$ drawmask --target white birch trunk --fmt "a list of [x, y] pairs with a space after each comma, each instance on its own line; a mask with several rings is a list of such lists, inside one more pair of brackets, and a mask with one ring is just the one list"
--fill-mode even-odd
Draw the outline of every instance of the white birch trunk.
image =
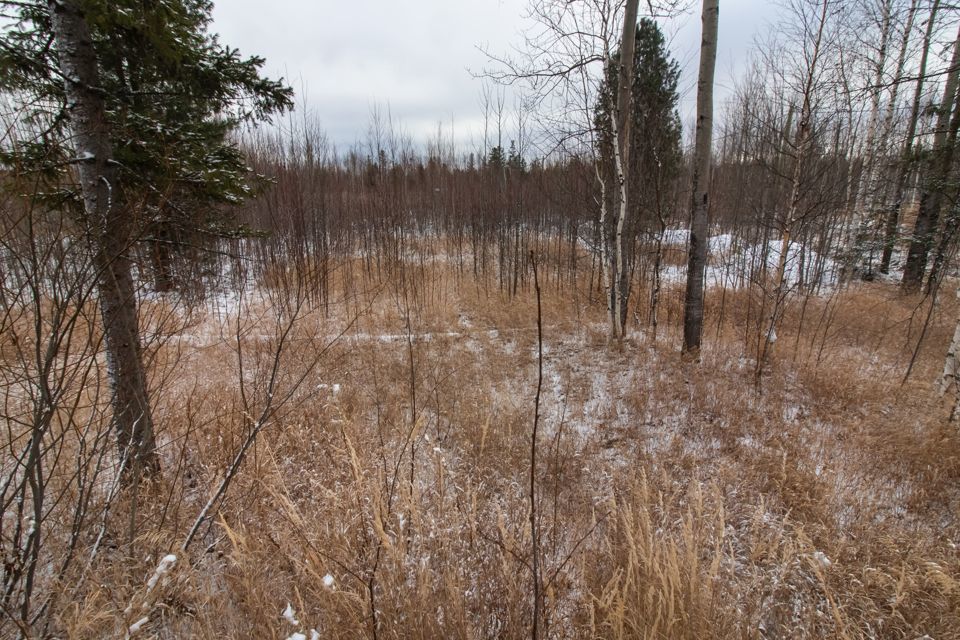
[[[945, 396], [948, 392], [953, 391], [953, 396], [951, 400], [950, 422], [956, 421], [960, 407], [960, 317], [958, 317], [955, 331], [947, 352], [942, 373], [938, 385], [938, 389], [941, 396]], [[960, 300], [960, 287], [958, 287], [957, 296]]]

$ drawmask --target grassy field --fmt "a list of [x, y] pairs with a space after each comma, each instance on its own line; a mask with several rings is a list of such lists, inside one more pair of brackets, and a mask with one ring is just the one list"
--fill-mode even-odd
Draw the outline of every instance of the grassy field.
[[[703, 361], [686, 363], [679, 355], [682, 290], [673, 286], [664, 291], [658, 336], [633, 320], [627, 341], [610, 344], [604, 310], [584, 284], [545, 282], [542, 295], [543, 365], [531, 519], [531, 445], [538, 377], [537, 303], [531, 282], [510, 297], [437, 259], [408, 267], [375, 285], [351, 280], [352, 293], [322, 308], [262, 286], [183, 313], [156, 300], [144, 306], [156, 339], [150, 349], [164, 471], [161, 480], [122, 494], [108, 515], [95, 561], [49, 580], [58, 597], [54, 624], [66, 637], [251, 638], [355, 638], [529, 638], [535, 595], [532, 549], [536, 546], [541, 636], [554, 638], [960, 638], [960, 437], [947, 423], [934, 384], [957, 315], [952, 300], [934, 310], [908, 381], [902, 381], [928, 309], [884, 283], [860, 284], [828, 296], [792, 300], [764, 379], [756, 380], [746, 291], [709, 292]], [[184, 554], [181, 543], [253, 428], [263, 428], [218, 506]]]

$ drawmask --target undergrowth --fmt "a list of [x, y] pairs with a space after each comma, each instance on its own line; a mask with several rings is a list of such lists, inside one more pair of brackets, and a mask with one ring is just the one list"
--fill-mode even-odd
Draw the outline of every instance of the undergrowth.
[[[186, 554], [179, 549], [184, 537], [251, 428], [243, 407], [256, 403], [278, 344], [268, 313], [239, 327], [232, 313], [199, 308], [151, 352], [153, 379], [164, 383], [156, 401], [164, 473], [155, 483], [122, 492], [109, 512], [94, 561], [44, 579], [56, 594], [51, 632], [63, 637], [286, 638], [297, 632], [327, 638], [529, 638], [532, 612], [531, 540], [540, 536], [544, 638], [960, 638], [960, 438], [944, 421], [933, 387], [957, 309], [936, 310], [908, 380], [903, 379], [918, 338], [916, 303], [883, 284], [857, 285], [830, 295], [792, 301], [762, 386], [755, 383], [748, 292], [708, 293], [705, 351], [699, 364], [683, 361], [678, 353], [681, 290], [666, 289], [657, 340], [639, 323], [622, 344], [608, 342], [598, 294], [546, 286], [543, 301], [545, 369], [536, 530], [531, 531], [526, 479], [536, 377], [536, 305], [529, 289], [510, 296], [438, 262], [422, 266], [415, 277], [395, 278], [301, 315], [280, 358], [292, 395], [271, 417], [214, 514]], [[270, 309], [270, 300], [260, 296], [239, 309]], [[80, 550], [91, 550], [97, 529], [80, 535]], [[164, 572], [156, 569], [167, 553], [178, 557]], [[319, 347], [325, 350], [316, 368], [309, 365]]]

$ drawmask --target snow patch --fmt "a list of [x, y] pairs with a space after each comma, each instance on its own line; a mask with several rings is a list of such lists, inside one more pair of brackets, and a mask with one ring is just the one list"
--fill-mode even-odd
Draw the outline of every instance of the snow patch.
[[821, 551], [817, 551], [812, 554], [813, 560], [819, 564], [823, 568], [828, 568], [832, 565], [832, 561]]
[[294, 626], [299, 626], [300, 624], [296, 617], [294, 608], [288, 602], [286, 607], [282, 613], [283, 618], [289, 623]]
[[149, 594], [155, 587], [161, 578], [167, 575], [173, 567], [177, 560], [177, 556], [173, 554], [168, 554], [162, 558], [154, 573], [148, 581], [147, 584], [147, 593]]
[[[759, 278], [776, 278], [779, 273], [783, 248], [782, 239], [773, 239], [768, 242], [750, 245], [726, 232], [709, 237], [711, 259], [705, 270], [705, 286], [712, 287], [742, 288], [750, 285]], [[791, 288], [801, 284], [822, 288], [830, 288], [836, 285], [839, 278], [839, 266], [836, 262], [801, 243], [792, 242], [788, 244], [783, 266], [784, 286]], [[666, 265], [660, 273], [663, 283], [682, 284], [686, 281], [686, 265]], [[668, 246], [681, 246], [689, 243], [689, 231], [684, 229], [669, 229], [664, 232], [663, 243]]]
[[128, 629], [126, 635], [126, 639], [131, 637], [140, 631], [143, 626], [149, 622], [149, 616], [145, 616], [133, 623]]

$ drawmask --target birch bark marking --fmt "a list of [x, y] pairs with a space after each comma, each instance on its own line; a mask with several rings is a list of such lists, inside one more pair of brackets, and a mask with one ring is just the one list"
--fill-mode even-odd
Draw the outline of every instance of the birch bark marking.
[[[939, 394], [943, 396], [952, 389], [953, 395], [949, 420], [952, 422], [956, 421], [960, 407], [960, 318], [958, 318], [954, 334], [945, 359], [944, 368], [938, 386]], [[958, 287], [957, 296], [960, 300], [960, 287]]]

